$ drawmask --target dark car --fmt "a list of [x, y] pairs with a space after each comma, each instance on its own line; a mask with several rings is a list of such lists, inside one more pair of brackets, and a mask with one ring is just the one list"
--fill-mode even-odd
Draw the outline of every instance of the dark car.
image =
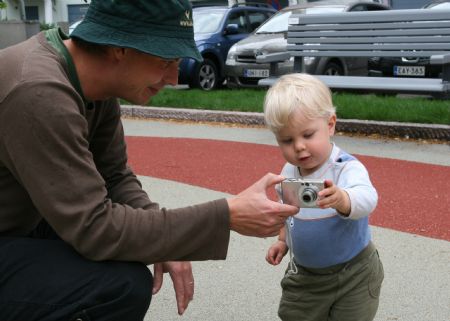
[[[287, 43], [286, 39], [288, 27], [288, 21], [291, 14], [310, 14], [332, 12], [359, 11], [386, 10], [390, 8], [377, 2], [363, 1], [358, 2], [341, 0], [342, 1], [316, 1], [287, 7], [281, 10], [262, 25], [250, 36], [234, 45], [230, 50], [227, 57], [225, 71], [228, 87], [257, 87], [258, 80], [272, 76], [278, 76], [292, 72], [293, 68], [293, 58], [278, 64], [278, 71], [276, 75], [269, 75], [269, 64], [261, 64], [256, 62], [256, 56], [286, 51]], [[367, 58], [314, 57], [306, 57], [304, 60], [307, 73], [319, 75], [368, 75]]]
[[224, 65], [229, 48], [238, 41], [246, 37], [266, 20], [277, 11], [271, 7], [266, 5], [245, 5], [240, 4], [229, 7], [225, 6], [211, 6], [193, 7], [194, 34], [197, 47], [203, 58], [203, 62], [199, 63], [192, 59], [185, 58], [180, 62], [179, 71], [179, 84], [187, 84], [192, 88], [199, 88], [205, 90], [210, 90], [219, 87], [224, 81]]
[[[373, 76], [388, 77], [411, 77], [442, 78], [442, 66], [433, 64], [430, 64], [430, 57], [374, 57], [369, 60], [369, 75]], [[446, 1], [434, 1], [424, 6], [423, 9], [435, 10], [450, 9], [450, 0]]]

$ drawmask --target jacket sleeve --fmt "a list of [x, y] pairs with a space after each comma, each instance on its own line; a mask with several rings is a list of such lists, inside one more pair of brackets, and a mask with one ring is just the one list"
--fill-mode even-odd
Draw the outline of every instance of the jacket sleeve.
[[[167, 210], [151, 204], [145, 194], [139, 191], [139, 184], [126, 165], [125, 147], [123, 141], [123, 133], [115, 132], [113, 140], [95, 141], [94, 148], [110, 143], [100, 155], [98, 159], [102, 173], [97, 168], [89, 146], [87, 121], [80, 111], [83, 107], [72, 88], [63, 84], [40, 84], [22, 84], [11, 97], [3, 109], [1, 117], [8, 120], [0, 130], [2, 136], [3, 162], [27, 192], [33, 205], [62, 239], [73, 246], [81, 255], [94, 260], [118, 260], [139, 261], [147, 264], [170, 260], [200, 260], [225, 258], [229, 239], [229, 211], [226, 200], [218, 200], [180, 209]], [[106, 155], [117, 148], [111, 145], [122, 143], [120, 161], [109, 164]]]
[[105, 103], [92, 104], [95, 109], [95, 120], [90, 131], [90, 137], [89, 148], [92, 153], [97, 169], [105, 181], [105, 185], [108, 193], [108, 197], [115, 203], [126, 204], [134, 208], [153, 209], [159, 209], [158, 204], [151, 202], [147, 194], [142, 188], [141, 184], [131, 169], [127, 164], [128, 159], [127, 154], [123, 128], [120, 116], [120, 107], [116, 99], [111, 99]]

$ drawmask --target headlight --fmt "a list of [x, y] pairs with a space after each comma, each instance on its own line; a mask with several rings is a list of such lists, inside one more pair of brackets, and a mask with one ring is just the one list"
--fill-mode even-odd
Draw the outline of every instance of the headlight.
[[235, 63], [236, 53], [236, 44], [229, 49], [227, 56], [226, 63], [227, 65], [231, 65]]

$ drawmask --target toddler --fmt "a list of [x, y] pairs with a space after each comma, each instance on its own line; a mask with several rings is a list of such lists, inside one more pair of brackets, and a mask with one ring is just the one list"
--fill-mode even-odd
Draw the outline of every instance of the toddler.
[[278, 265], [289, 250], [291, 259], [285, 275], [281, 282], [282, 292], [278, 313], [281, 320], [310, 321], [369, 321], [374, 319], [378, 306], [381, 286], [384, 276], [383, 267], [376, 249], [372, 241], [367, 218], [376, 206], [378, 197], [364, 165], [353, 156], [342, 150], [332, 142], [331, 138], [335, 133], [336, 116], [329, 88], [316, 77], [306, 74], [291, 74], [283, 76], [269, 89], [265, 99], [264, 112], [266, 124], [274, 134], [286, 162], [280, 174], [287, 178], [320, 179], [325, 180], [325, 188], [318, 193], [317, 208], [300, 208], [296, 215], [288, 219], [277, 240], [268, 251], [266, 259], [271, 265]]

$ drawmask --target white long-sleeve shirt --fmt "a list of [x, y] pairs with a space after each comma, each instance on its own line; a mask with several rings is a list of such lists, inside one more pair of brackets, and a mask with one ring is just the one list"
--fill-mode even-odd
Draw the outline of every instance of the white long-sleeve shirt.
[[368, 216], [376, 207], [378, 195], [370, 180], [369, 175], [363, 164], [351, 155], [343, 151], [334, 144], [329, 159], [320, 168], [310, 175], [302, 177], [297, 167], [289, 163], [285, 164], [281, 174], [287, 178], [316, 179], [325, 179], [332, 180], [334, 184], [348, 193], [351, 204], [351, 211], [349, 216], [340, 215], [335, 209], [303, 208], [292, 218], [288, 219], [287, 230], [291, 240], [288, 244], [293, 254], [296, 263], [306, 267], [321, 268], [347, 262], [367, 246], [371, 238], [368, 222]]

